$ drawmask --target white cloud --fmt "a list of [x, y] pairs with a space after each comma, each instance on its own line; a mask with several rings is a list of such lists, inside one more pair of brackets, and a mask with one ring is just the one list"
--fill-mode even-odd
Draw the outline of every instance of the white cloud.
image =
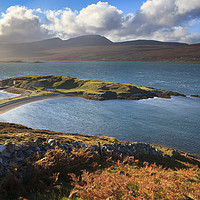
[[174, 27], [169, 29], [162, 29], [154, 32], [152, 36], [150, 37], [156, 40], [167, 41], [176, 41], [186, 43], [184, 42], [191, 43], [196, 43], [200, 41], [200, 34], [196, 33], [189, 33], [187, 29], [188, 28], [186, 28], [179, 26], [178, 27]]
[[7, 9], [6, 13], [2, 13], [0, 20], [0, 41], [3, 42], [22, 42], [38, 40], [43, 39], [49, 37], [48, 34], [47, 30], [44, 29], [41, 25], [41, 23], [39, 17], [33, 14], [33, 10], [28, 9], [25, 7], [16, 6], [12, 6]]
[[[200, 19], [200, 5], [199, 0], [172, 0], [147, 0], [135, 14], [131, 13], [125, 16], [122, 11], [106, 2], [99, 2], [95, 4], [91, 4], [79, 11], [73, 11], [69, 8], [55, 11], [56, 10], [43, 11], [40, 9], [32, 10], [25, 8], [27, 7], [14, 6], [7, 9], [6, 13], [2, 13], [0, 20], [0, 41], [8, 41], [15, 42], [39, 40], [50, 37], [59, 37], [63, 39], [89, 34], [96, 34], [103, 35], [114, 41], [132, 40], [139, 39], [151, 39], [165, 41], [175, 41], [192, 43], [193, 42], [200, 42], [200, 33], [190, 33], [190, 26]], [[44, 21], [44, 16], [46, 18], [46, 22]], [[43, 18], [41, 19], [42, 14]]]
[[46, 26], [52, 31], [55, 30], [58, 36], [60, 36], [65, 39], [75, 36], [79, 35], [88, 34], [100, 34], [107, 35], [110, 31], [117, 30], [123, 28], [133, 15], [124, 16], [121, 10], [119, 10], [115, 7], [110, 5], [106, 2], [98, 2], [97, 4], [93, 4], [88, 6], [84, 8], [79, 12], [75, 11], [75, 12], [68, 8], [64, 10], [55, 11], [51, 11], [47, 12], [47, 20], [52, 23], [50, 26]]
[[199, 0], [191, 0], [188, 4], [187, 0], [147, 0], [137, 12], [135, 17], [133, 14], [123, 15], [122, 11], [115, 7], [110, 5], [106, 2], [100, 2], [90, 5], [79, 12], [75, 11], [75, 12], [69, 9], [57, 11], [48, 11], [47, 18], [52, 24], [46, 28], [52, 31], [55, 31], [57, 35], [65, 39], [76, 36], [86, 34], [98, 34], [103, 35], [114, 41], [118, 41], [140, 39], [152, 39], [166, 41], [195, 42], [199, 40], [199, 34], [195, 33], [195, 34], [190, 33], [187, 28], [189, 25], [190, 20], [195, 19], [200, 16], [200, 7]]
[[192, 21], [200, 17], [200, 5], [199, 0], [190, 0], [189, 2], [186, 0], [149, 0], [145, 1], [139, 10], [138, 10], [136, 15], [128, 29], [123, 32], [121, 30], [118, 35], [122, 37], [132, 38], [139, 39], [139, 38], [144, 39], [151, 39], [165, 41], [175, 41], [192, 43], [195, 42], [200, 42], [200, 33], [190, 33], [188, 29]]
[[96, 30], [103, 31], [109, 31], [111, 30], [120, 28], [122, 25], [122, 20], [123, 18], [122, 11], [117, 9], [116, 7], [110, 5], [106, 2], [98, 2], [97, 4], [93, 4], [81, 10], [78, 16], [77, 17], [77, 22], [78, 22], [80, 26], [85, 27], [92, 31], [98, 31]]
[[196, 17], [200, 16], [200, 4], [199, 0], [189, 0], [191, 1], [185, 0], [149, 0], [144, 3], [140, 9], [138, 14], [138, 18], [143, 18], [143, 19], [148, 21], [149, 22], [153, 21], [153, 23], [162, 26], [176, 26], [189, 19], [192, 19]]

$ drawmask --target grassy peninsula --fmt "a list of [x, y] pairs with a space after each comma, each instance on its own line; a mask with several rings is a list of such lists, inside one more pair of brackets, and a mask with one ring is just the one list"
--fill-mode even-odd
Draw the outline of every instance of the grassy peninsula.
[[[23, 98], [27, 96], [31, 96], [52, 95], [52, 94], [56, 95], [77, 96], [82, 97], [88, 99], [97, 100], [120, 99], [126, 99], [135, 100], [151, 98], [156, 97], [170, 98], [171, 95], [183, 95], [176, 92], [167, 91], [136, 85], [128, 83], [115, 83], [98, 80], [82, 79], [71, 77], [67, 77], [52, 75], [39, 75], [37, 76], [33, 76], [15, 77], [0, 81], [0, 86], [2, 89], [6, 89], [6, 91], [16, 93], [22, 93], [23, 95], [19, 97], [13, 98], [11, 99], [19, 99]], [[0, 103], [6, 102], [11, 100], [1, 100]]]

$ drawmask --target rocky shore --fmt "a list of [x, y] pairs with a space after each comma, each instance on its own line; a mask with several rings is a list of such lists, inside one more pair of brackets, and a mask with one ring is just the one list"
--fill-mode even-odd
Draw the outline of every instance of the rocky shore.
[[163, 98], [171, 98], [171, 96], [179, 96], [186, 97], [186, 95], [178, 93], [178, 92], [169, 91], [161, 90], [156, 90], [158, 91], [154, 91], [143, 93], [138, 93], [134, 94], [124, 93], [117, 94], [116, 92], [108, 92], [110, 91], [103, 93], [105, 94], [85, 94], [77, 93], [72, 96], [78, 96], [86, 99], [95, 100], [101, 100], [99, 101], [108, 100], [116, 99], [133, 100], [139, 100], [152, 98], [156, 97]]

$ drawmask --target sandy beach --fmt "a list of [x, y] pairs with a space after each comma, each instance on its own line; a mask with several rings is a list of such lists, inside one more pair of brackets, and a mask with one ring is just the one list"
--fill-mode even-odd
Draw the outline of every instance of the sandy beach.
[[2, 114], [17, 107], [27, 104], [32, 102], [39, 101], [47, 99], [58, 98], [62, 97], [66, 97], [66, 95], [60, 94], [53, 94], [49, 95], [45, 95], [37, 96], [28, 97], [21, 99], [11, 101], [6, 103], [0, 104], [0, 114]]

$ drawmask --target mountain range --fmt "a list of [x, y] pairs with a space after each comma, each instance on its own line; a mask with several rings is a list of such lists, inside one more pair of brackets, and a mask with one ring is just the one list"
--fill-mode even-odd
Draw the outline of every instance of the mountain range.
[[190, 45], [185, 43], [171, 42], [163, 42], [152, 40], [137, 40], [121, 42], [113, 42], [105, 37], [98, 35], [87, 35], [65, 40], [61, 40], [60, 38], [56, 38], [48, 39], [40, 41], [25, 43], [14, 43], [0, 44], [0, 61], [28, 61], [32, 62], [37, 61], [63, 61], [67, 60], [72, 61], [153, 61], [188, 62], [200, 62], [200, 44], [192, 44]]

